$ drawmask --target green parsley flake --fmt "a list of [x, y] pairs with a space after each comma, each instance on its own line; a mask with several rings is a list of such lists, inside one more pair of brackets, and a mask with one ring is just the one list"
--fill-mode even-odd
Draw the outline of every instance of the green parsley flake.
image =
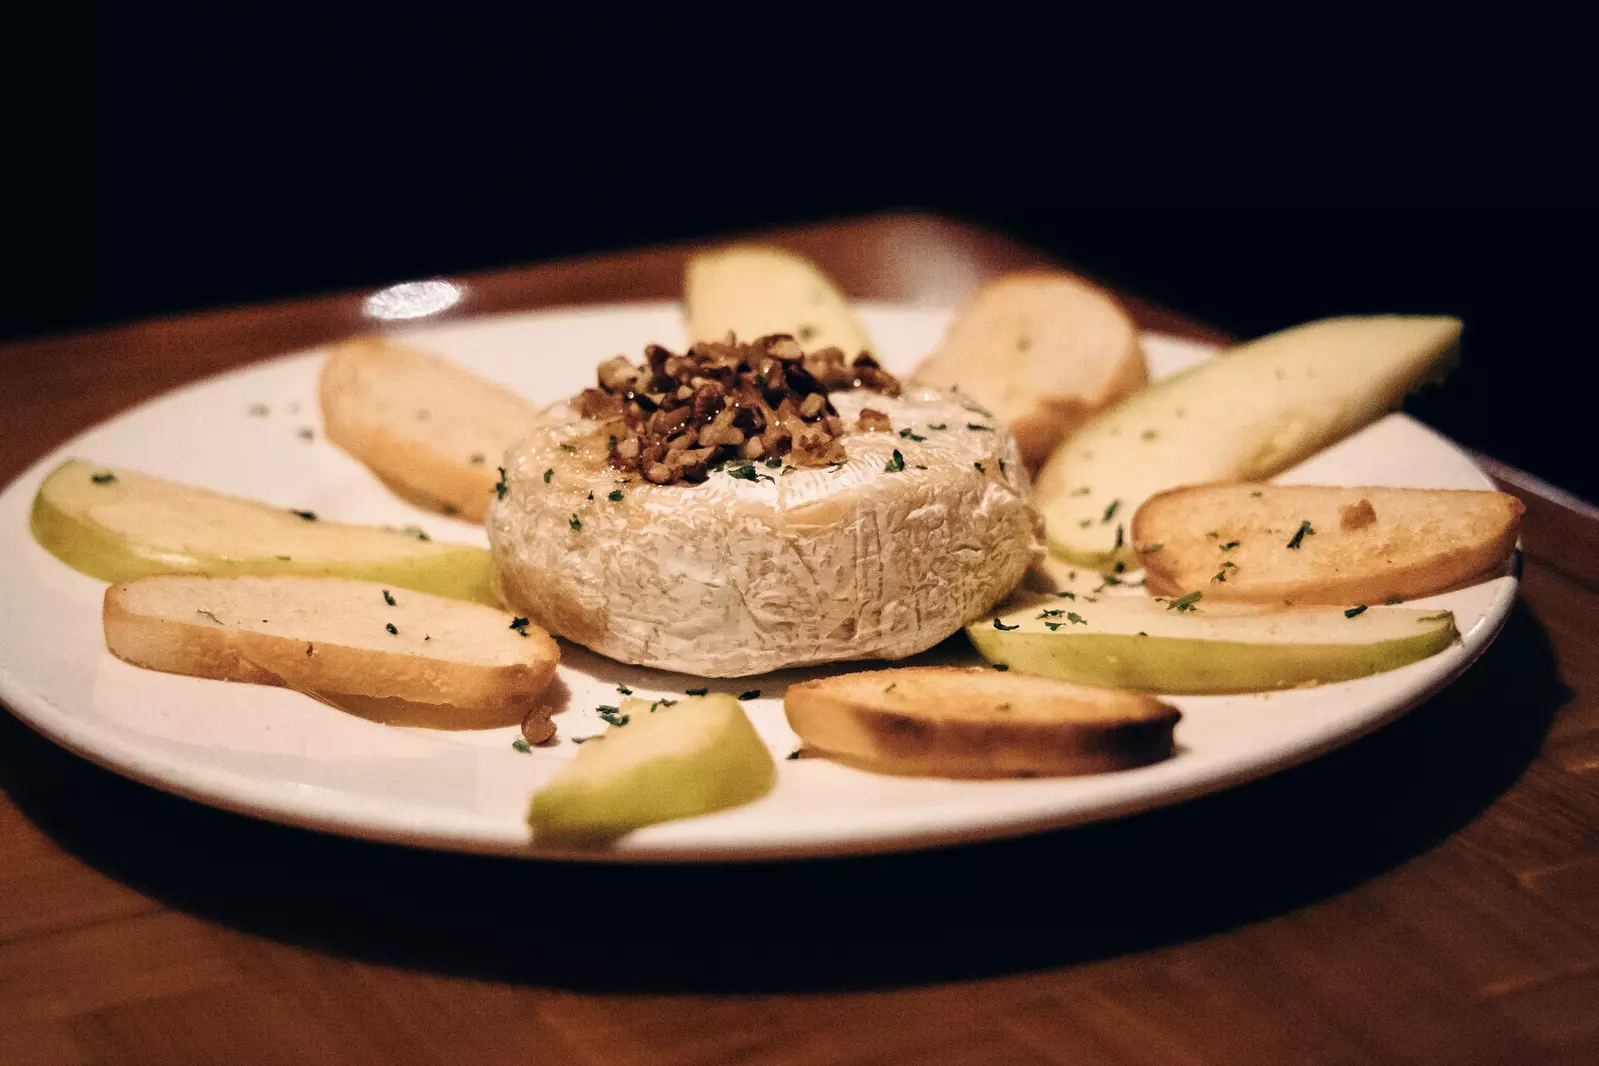
[[567, 443], [562, 443], [558, 446], [563, 450], [573, 454], [577, 450], [575, 446]]
[[1083, 486], [1074, 490], [1069, 494], [1072, 496], [1083, 496], [1091, 494], [1092, 490], [1090, 486]]
[[974, 462], [973, 464], [976, 470], [980, 472], [986, 473], [986, 470], [981, 462]]
[[1004, 672], [1009, 670], [1009, 665], [1002, 663], [991, 664], [992, 668], [998, 671]]
[[1353, 618], [1363, 613], [1368, 609], [1366, 605], [1359, 605], [1344, 611], [1345, 618]]
[[109, 472], [91, 474], [91, 481], [95, 484], [103, 485], [113, 483], [117, 481], [116, 474]]
[[689, 696], [705, 696], [708, 692], [708, 687], [700, 687], [700, 688], [685, 690], [685, 694]]
[[630, 715], [621, 714], [618, 707], [609, 705], [600, 705], [596, 710], [599, 717], [610, 725], [619, 727], [624, 726], [630, 721]]
[[[499, 478], [494, 488], [497, 499], [504, 500], [508, 488], [508, 484], [506, 478], [506, 469], [503, 467], [498, 467]], [[550, 475], [554, 471], [547, 471], [545, 477], [546, 484], [548, 483]]]
[[405, 526], [402, 531], [405, 534], [412, 537], [417, 540], [426, 542], [431, 540], [430, 536], [418, 526]]
[[527, 630], [530, 623], [529, 618], [517, 617], [510, 623], [509, 628], [517, 632], [520, 636], [527, 637], [528, 635]]
[[291, 513], [306, 521], [317, 521], [317, 516], [314, 512], [310, 511], [292, 510]]
[[398, 635], [398, 628], [392, 623], [387, 623], [385, 627], [388, 632], [392, 635]]
[[1123, 546], [1125, 542], [1125, 532], [1123, 524], [1117, 524], [1116, 535], [1113, 550], [1120, 550]]
[[757, 482], [762, 479], [776, 481], [771, 476], [759, 473], [756, 469], [753, 462], [748, 459], [726, 464], [725, 469], [731, 478]]
[[759, 698], [761, 694], [761, 690], [747, 690], [739, 695], [738, 699], [742, 701], [747, 700], [751, 700]]
[[997, 616], [993, 620], [993, 626], [996, 630], [1005, 631], [1012, 631], [1020, 628], [1019, 624], [1009, 625], [1003, 624]]
[[765, 466], [770, 469], [777, 469], [783, 466], [784, 460], [779, 456], [775, 456], [768, 458], [765, 462]]
[[935, 431], [943, 431], [947, 429], [947, 424], [938, 424], [936, 425], [930, 425], [929, 428]]
[[610, 492], [607, 498], [612, 502], [620, 502], [623, 498], [622, 490], [616, 489]]
[[967, 426], [968, 430], [975, 431], [982, 431], [993, 432], [992, 427], [985, 425], [973, 423], [968, 423]]
[[1114, 516], [1119, 508], [1121, 503], [1120, 499], [1114, 499], [1107, 507], [1104, 512], [1102, 519], [1102, 523], [1108, 523]]
[[582, 744], [592, 740], [599, 740], [603, 738], [602, 734], [585, 736], [575, 736], [570, 739], [573, 744]]
[[1052, 632], [1058, 630], [1064, 623], [1051, 621], [1047, 621], [1043, 624]]
[[1403, 601], [1401, 597], [1394, 595], [1390, 595], [1385, 601], [1385, 605], [1392, 605], [1401, 604]]
[[801, 755], [800, 749], [793, 750], [784, 758], [787, 760], [798, 760]]
[[885, 472], [902, 472], [905, 468], [903, 456], [899, 450], [895, 449], [892, 453], [892, 458], [886, 463], [884, 468]]
[[927, 437], [915, 434], [911, 428], [907, 427], [897, 432], [902, 439], [908, 439], [915, 442], [924, 442]]
[[624, 696], [629, 696], [633, 694], [633, 690], [624, 685], [619, 685], [616, 687], [618, 693]]
[[1312, 526], [1310, 520], [1302, 520], [1301, 524], [1291, 540], [1286, 544], [1286, 548], [1300, 550], [1303, 539], [1306, 535], [1314, 535], [1315, 531]]
[[1164, 546], [1161, 542], [1141, 548], [1134, 548], [1139, 554], [1152, 554], [1160, 552]]
[[394, 597], [388, 589], [383, 589], [382, 594], [385, 601], [388, 605], [393, 606], [397, 605]]
[[[548, 468], [543, 475], [543, 480], [546, 485], [550, 483], [554, 473], [553, 468]], [[503, 483], [504, 477], [504, 471], [502, 467], [501, 472]], [[501, 489], [501, 498], [503, 498], [503, 486]]]
[[1066, 611], [1063, 609], [1046, 609], [1037, 617], [1041, 618], [1056, 617], [1063, 615]]
[[1076, 594], [1071, 591], [1062, 591], [1057, 593], [1058, 598], [1066, 598], [1074, 600], [1076, 599]]
[[519, 737], [512, 741], [511, 747], [519, 752], [526, 754], [531, 754], [531, 746], [527, 740]]
[[582, 524], [579, 518], [573, 513], [569, 519], [569, 526], [575, 531], [581, 531], [582, 527]]
[[1224, 551], [1229, 551], [1239, 546], [1241, 542], [1236, 539], [1225, 544], [1219, 545], [1219, 550]]
[[1194, 591], [1167, 603], [1167, 610], [1175, 610], [1180, 613], [1196, 611], [1194, 604], [1201, 600], [1203, 595], [1201, 591]]
[[1066, 617], [1068, 622], [1075, 624], [1082, 624], [1086, 625], [1086, 619], [1074, 612], [1068, 612]]

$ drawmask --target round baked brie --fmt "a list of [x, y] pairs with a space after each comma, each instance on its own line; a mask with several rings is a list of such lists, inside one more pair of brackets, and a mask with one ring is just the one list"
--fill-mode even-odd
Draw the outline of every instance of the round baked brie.
[[[896, 398], [857, 387], [828, 396], [850, 429], [841, 437], [848, 460], [832, 467], [802, 468], [787, 460], [728, 462], [700, 483], [658, 485], [609, 465], [611, 440], [567, 406], [508, 453], [502, 489], [486, 521], [498, 580], [508, 607], [551, 632], [622, 662], [710, 677], [733, 677], [838, 660], [897, 659], [925, 650], [985, 613], [1015, 587], [1042, 550], [1042, 525], [1016, 444], [1000, 423], [946, 393], [909, 386]], [[856, 427], [863, 407], [887, 415], [893, 429], [867, 432]]]

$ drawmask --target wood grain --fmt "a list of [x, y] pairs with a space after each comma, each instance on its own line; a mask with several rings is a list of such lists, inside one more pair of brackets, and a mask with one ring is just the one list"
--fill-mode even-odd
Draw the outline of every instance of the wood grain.
[[[1177, 808], [1075, 831], [904, 856], [759, 866], [588, 869], [428, 853], [317, 836], [211, 810], [128, 782], [71, 756], [0, 714], [0, 1063], [429, 1062], [894, 1064], [1237, 1063], [1578, 1063], [1599, 1059], [1599, 653], [1593, 559], [1599, 523], [1509, 471], [1494, 472], [1529, 503], [1523, 595], [1503, 635], [1461, 682], [1381, 732], [1306, 766]], [[32, 341], [0, 348], [0, 480], [95, 421], [181, 382], [366, 328], [358, 293]], [[901, 214], [773, 234], [819, 260], [855, 296], [949, 305], [991, 273], [1044, 261], [1002, 237], [922, 216]], [[458, 314], [675, 295], [686, 247], [669, 247], [472, 277]], [[1143, 325], [1213, 341], [1220, 335], [1130, 299]]]

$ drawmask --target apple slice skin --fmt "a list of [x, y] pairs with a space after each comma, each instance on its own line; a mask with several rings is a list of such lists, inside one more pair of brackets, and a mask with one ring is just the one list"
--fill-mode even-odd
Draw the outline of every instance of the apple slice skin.
[[[289, 574], [340, 577], [386, 583], [403, 588], [503, 607], [493, 589], [492, 560], [485, 550], [471, 546], [434, 545], [427, 554], [401, 554], [388, 559], [360, 561], [278, 559], [274, 556], [229, 557], [210, 553], [169, 550], [149, 545], [64, 508], [50, 491], [52, 480], [63, 473], [96, 469], [71, 460], [48, 476], [33, 500], [29, 529], [39, 545], [70, 567], [98, 580], [115, 583], [157, 574], [192, 573], [219, 576], [265, 576]], [[391, 531], [373, 527], [374, 534], [389, 535]]]
[[[537, 845], [569, 849], [604, 848], [628, 832], [647, 825], [711, 813], [752, 802], [769, 792], [776, 780], [776, 763], [737, 702], [726, 694], [680, 700], [676, 706], [634, 714], [628, 725], [609, 727], [600, 739], [583, 746], [570, 764], [532, 798], [528, 819]], [[627, 745], [634, 764], [618, 772], [607, 772], [599, 765], [611, 755], [604, 745]], [[685, 731], [701, 733], [699, 741], [686, 749], [676, 740]], [[647, 750], [665, 740], [668, 751], [651, 755]]]
[[1237, 641], [1163, 635], [1142, 637], [1136, 633], [1041, 632], [1027, 624], [1032, 608], [1013, 616], [1010, 623], [1026, 627], [1013, 631], [998, 631], [990, 618], [968, 626], [966, 631], [982, 657], [1021, 672], [1097, 686], [1176, 694], [1227, 694], [1266, 691], [1349, 680], [1395, 669], [1438, 653], [1460, 638], [1449, 612], [1432, 612], [1437, 621], [1417, 633], [1392, 639], [1348, 644]]
[[1081, 634], [1063, 637], [1052, 634], [1011, 634], [968, 630], [984, 659], [1027, 673], [1090, 685], [1175, 694], [1226, 694], [1265, 691], [1341, 681], [1388, 671], [1430, 656], [1448, 647], [1457, 637], [1453, 625], [1413, 637], [1367, 645], [1278, 645], [1111, 634]]

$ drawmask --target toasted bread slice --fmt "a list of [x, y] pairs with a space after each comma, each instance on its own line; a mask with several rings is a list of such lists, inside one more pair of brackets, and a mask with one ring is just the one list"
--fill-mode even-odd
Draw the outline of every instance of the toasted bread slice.
[[554, 677], [560, 650], [547, 633], [525, 624], [512, 628], [512, 616], [485, 606], [367, 582], [315, 577], [214, 577], [160, 574], [108, 587], [103, 603], [103, 623], [108, 650], [121, 659], [146, 668], [206, 678], [286, 686], [342, 704], [340, 697], [352, 697], [355, 712], [383, 718], [383, 700], [405, 713], [420, 705], [458, 709], [461, 716], [481, 726], [516, 723]]
[[1065, 438], [1094, 412], [1145, 386], [1149, 378], [1137, 326], [1110, 294], [1068, 273], [1046, 271], [1012, 273], [985, 284], [952, 322], [940, 347], [921, 362], [912, 375], [919, 382], [941, 388], [957, 388], [1007, 422], [1030, 469], [1039, 466]]
[[532, 403], [431, 353], [381, 337], [365, 335], [330, 348], [320, 377], [320, 401], [327, 437], [365, 465], [396, 493], [419, 506], [481, 522], [507, 449], [540, 420], [537, 408]]
[[791, 334], [807, 353], [836, 346], [852, 361], [861, 351], [872, 351], [872, 341], [842, 294], [824, 272], [807, 258], [775, 246], [735, 245], [695, 255], [685, 268], [684, 301], [690, 342], [723, 340], [730, 332], [743, 342], [771, 334]]
[[984, 778], [1088, 774], [1136, 767], [1169, 757], [1179, 711], [1149, 695], [1102, 689], [989, 669], [913, 667], [841, 675], [791, 686], [784, 699], [788, 722], [805, 744], [841, 761], [879, 772], [958, 778]]
[[1242, 483], [1176, 488], [1150, 497], [1133, 516], [1131, 539], [1152, 594], [1179, 595], [1202, 589], [1207, 601], [1359, 605], [1414, 598], [1477, 579], [1501, 563], [1514, 546], [1523, 505], [1515, 497], [1495, 492], [1366, 487], [1294, 486]]

